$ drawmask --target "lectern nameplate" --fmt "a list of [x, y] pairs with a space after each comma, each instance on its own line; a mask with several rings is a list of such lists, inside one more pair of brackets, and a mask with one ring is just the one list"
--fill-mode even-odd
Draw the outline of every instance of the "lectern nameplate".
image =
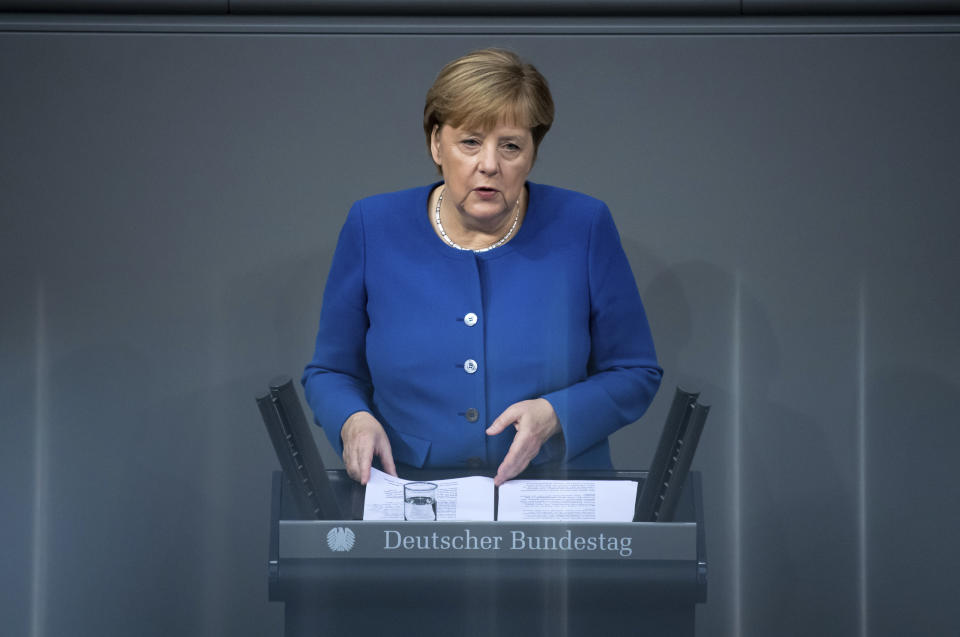
[[695, 560], [697, 556], [697, 528], [695, 523], [661, 523], [445, 522], [320, 521], [281, 520], [279, 524], [279, 553], [281, 559], [405, 559], [505, 559], [638, 561], [642, 560], [679, 561]]

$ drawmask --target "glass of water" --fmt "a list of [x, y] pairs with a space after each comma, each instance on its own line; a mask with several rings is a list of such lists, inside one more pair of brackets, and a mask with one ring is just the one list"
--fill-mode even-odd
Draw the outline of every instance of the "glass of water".
[[430, 482], [409, 482], [404, 485], [404, 519], [412, 521], [432, 521], [437, 519], [437, 504], [436, 500], [437, 490], [437, 484]]

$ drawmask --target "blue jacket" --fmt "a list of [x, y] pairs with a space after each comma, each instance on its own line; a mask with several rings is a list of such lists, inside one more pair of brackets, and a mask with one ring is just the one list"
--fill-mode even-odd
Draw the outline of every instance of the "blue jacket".
[[545, 443], [533, 464], [556, 460], [571, 468], [611, 468], [608, 435], [643, 415], [662, 379], [643, 306], [611, 215], [602, 201], [571, 191], [528, 182], [529, 202], [524, 222], [511, 242], [481, 255], [446, 246], [428, 223], [427, 200], [434, 185], [370, 197], [354, 204], [341, 231], [325, 289], [315, 352], [302, 377], [307, 401], [334, 448], [342, 454], [340, 434], [344, 421], [355, 411], [368, 410], [385, 426], [395, 461], [418, 467], [499, 466], [516, 432], [512, 426], [497, 436], [487, 436], [484, 431], [507, 406], [521, 400], [543, 396], [553, 405], [564, 433]]

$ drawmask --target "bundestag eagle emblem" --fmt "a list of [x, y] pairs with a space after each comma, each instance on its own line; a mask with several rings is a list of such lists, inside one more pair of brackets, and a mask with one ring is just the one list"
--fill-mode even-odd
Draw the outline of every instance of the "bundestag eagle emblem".
[[330, 530], [327, 535], [327, 543], [331, 551], [338, 552], [344, 552], [349, 551], [353, 548], [355, 541], [355, 534], [350, 528], [342, 527], [335, 527]]

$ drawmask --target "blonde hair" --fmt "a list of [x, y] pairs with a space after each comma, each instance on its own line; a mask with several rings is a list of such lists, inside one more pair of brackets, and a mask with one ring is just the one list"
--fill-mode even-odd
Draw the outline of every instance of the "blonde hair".
[[542, 140], [550, 128], [554, 117], [554, 105], [547, 81], [533, 65], [525, 62], [513, 52], [504, 49], [488, 48], [469, 53], [446, 64], [427, 93], [425, 102], [423, 124], [429, 153], [433, 129], [448, 125], [454, 127], [466, 126], [489, 130], [502, 121], [515, 125], [529, 128], [533, 139], [535, 155]]

